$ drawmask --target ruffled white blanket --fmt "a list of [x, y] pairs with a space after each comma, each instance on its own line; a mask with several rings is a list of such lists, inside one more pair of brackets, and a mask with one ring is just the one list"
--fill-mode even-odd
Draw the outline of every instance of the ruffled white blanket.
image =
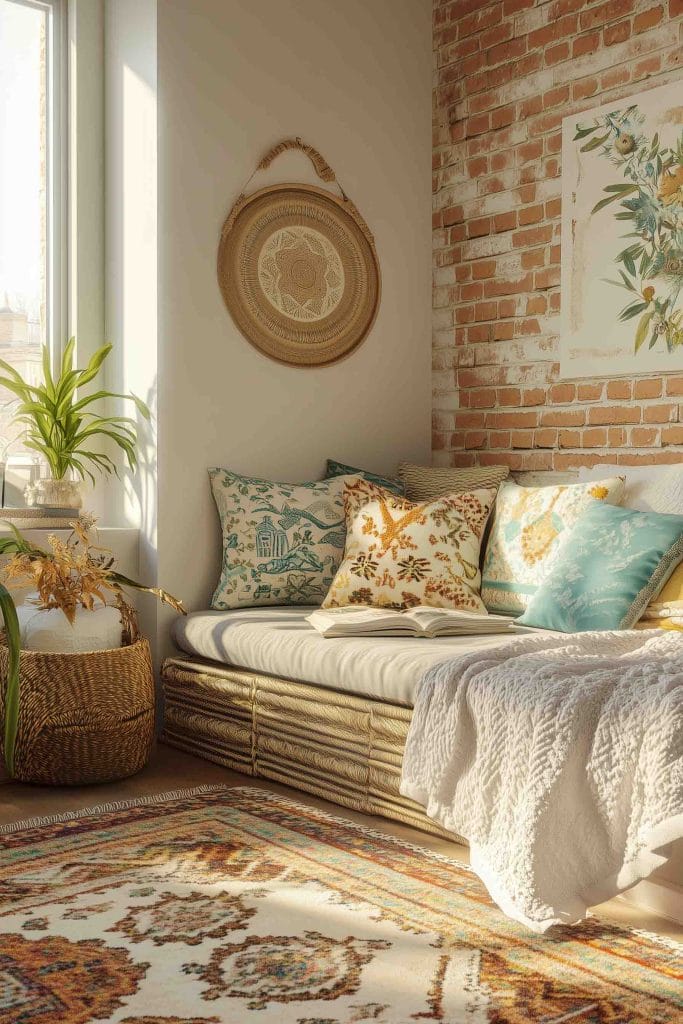
[[470, 841], [472, 866], [504, 912], [539, 933], [558, 923], [574, 923], [584, 918], [588, 907], [606, 900], [645, 877], [666, 860], [665, 846], [683, 835], [683, 635], [659, 630], [589, 633], [567, 636], [530, 635], [435, 666], [421, 680], [404, 756], [401, 792], [424, 805], [429, 816]]

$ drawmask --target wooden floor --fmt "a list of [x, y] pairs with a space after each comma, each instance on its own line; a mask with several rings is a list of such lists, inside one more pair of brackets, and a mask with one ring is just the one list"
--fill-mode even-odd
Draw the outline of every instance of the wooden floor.
[[[468, 863], [469, 855], [466, 847], [382, 818], [357, 813], [278, 784], [245, 776], [160, 744], [146, 769], [132, 778], [116, 783], [86, 787], [58, 788], [32, 786], [14, 783], [0, 785], [0, 824], [4, 824], [86, 808], [102, 804], [206, 784], [222, 784], [228, 786], [252, 786], [285, 795], [312, 806], [317, 807], [425, 848]], [[599, 916], [634, 927], [683, 940], [683, 927], [665, 918], [648, 914], [615, 898], [594, 910]]]

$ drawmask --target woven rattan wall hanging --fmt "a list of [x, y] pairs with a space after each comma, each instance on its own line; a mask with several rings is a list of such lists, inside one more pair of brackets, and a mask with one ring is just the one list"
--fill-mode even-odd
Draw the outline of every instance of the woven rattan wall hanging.
[[286, 183], [267, 187], [247, 195], [242, 191], [223, 225], [218, 253], [218, 280], [225, 303], [242, 334], [261, 351], [277, 361], [298, 366], [318, 366], [336, 362], [356, 348], [369, 332], [378, 309], [380, 296], [380, 273], [373, 237], [357, 209], [338, 183], [334, 172], [317, 150], [298, 139], [286, 139], [267, 152], [254, 173], [266, 169], [284, 150], [299, 149], [309, 156], [321, 181], [336, 185], [341, 195], [311, 185]]

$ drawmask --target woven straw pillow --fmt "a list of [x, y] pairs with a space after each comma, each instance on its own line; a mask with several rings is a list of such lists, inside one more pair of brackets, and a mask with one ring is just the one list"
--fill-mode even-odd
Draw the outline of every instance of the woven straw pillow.
[[449, 494], [461, 494], [477, 489], [498, 488], [501, 483], [509, 474], [509, 467], [503, 466], [460, 468], [438, 467], [429, 467], [403, 462], [399, 466], [398, 474], [405, 486], [407, 498], [412, 501], [431, 501]]

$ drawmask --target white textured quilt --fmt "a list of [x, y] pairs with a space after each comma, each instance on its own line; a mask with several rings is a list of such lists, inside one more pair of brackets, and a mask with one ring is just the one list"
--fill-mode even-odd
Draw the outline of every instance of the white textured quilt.
[[427, 671], [419, 686], [403, 763], [402, 793], [424, 805], [429, 816], [470, 840], [472, 866], [504, 912], [539, 933], [558, 923], [575, 923], [584, 917], [588, 907], [608, 899], [646, 876], [667, 859], [663, 847], [683, 835], [683, 635], [658, 630], [588, 633], [569, 636], [532, 635], [445, 662]]

